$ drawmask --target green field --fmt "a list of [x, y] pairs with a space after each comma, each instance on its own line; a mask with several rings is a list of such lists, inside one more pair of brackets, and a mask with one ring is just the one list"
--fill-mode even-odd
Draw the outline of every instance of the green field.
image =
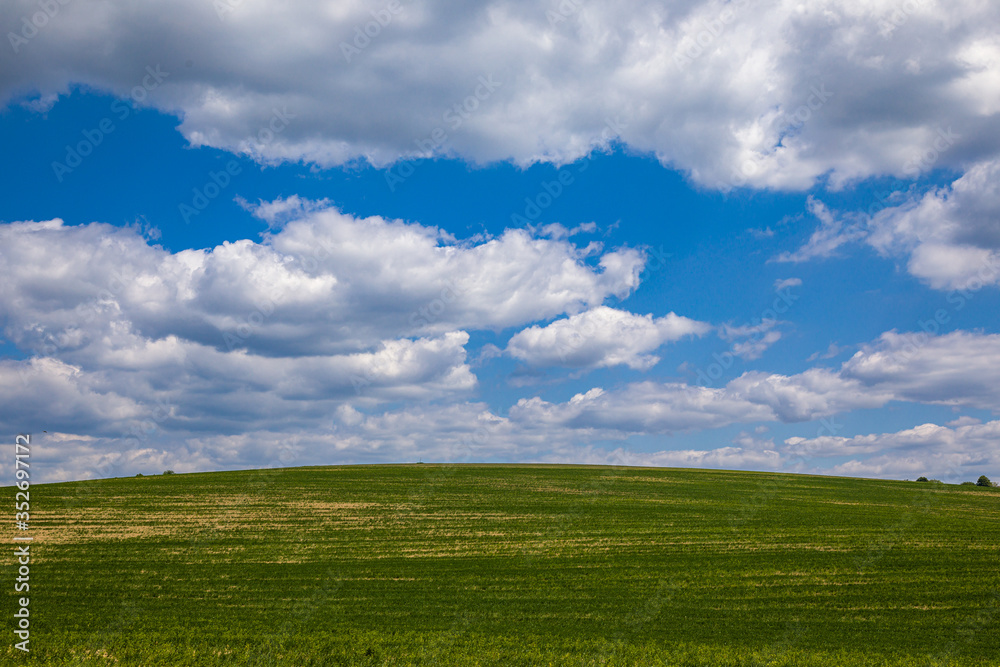
[[[1000, 666], [1000, 490], [942, 484], [697, 470], [563, 466], [425, 465], [322, 467], [142, 477], [32, 486], [31, 656], [5, 645], [3, 664], [236, 665], [908, 665]], [[13, 558], [3, 562], [9, 638], [15, 606]], [[4, 495], [13, 508], [13, 486]]]

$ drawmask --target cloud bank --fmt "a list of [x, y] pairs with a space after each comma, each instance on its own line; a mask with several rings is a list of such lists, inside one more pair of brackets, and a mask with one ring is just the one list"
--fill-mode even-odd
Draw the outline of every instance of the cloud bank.
[[[683, 171], [699, 184], [720, 189], [743, 186], [804, 190], [823, 178], [835, 185], [876, 174], [913, 177], [930, 166], [962, 169], [973, 161], [997, 157], [1000, 144], [998, 5], [982, 2], [819, 1], [806, 4], [784, 0], [568, 2], [555, 6], [509, 0], [454, 3], [404, 1], [381, 4], [304, 2], [278, 6], [258, 0], [124, 3], [78, 0], [64, 5], [38, 30], [30, 26], [38, 5], [28, 0], [13, 0], [0, 7], [0, 24], [12, 28], [8, 38], [17, 65], [0, 72], [0, 102], [32, 96], [40, 109], [75, 85], [85, 85], [176, 114], [187, 141], [253, 155], [263, 161], [293, 160], [331, 166], [362, 158], [380, 166], [416, 156], [455, 155], [474, 161], [569, 162], [616, 140]], [[268, 126], [277, 113], [284, 119], [279, 133]], [[147, 66], [161, 73], [151, 88]], [[951, 143], [936, 149], [943, 132]]]

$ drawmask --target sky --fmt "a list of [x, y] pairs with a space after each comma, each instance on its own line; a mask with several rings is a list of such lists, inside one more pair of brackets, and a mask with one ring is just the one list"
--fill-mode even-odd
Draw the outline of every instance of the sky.
[[0, 422], [7, 434], [32, 433], [34, 481], [59, 481], [157, 473], [380, 462], [549, 462], [735, 469], [956, 482], [1000, 474], [1000, 5], [976, 0], [716, 1], [605, 2], [594, 0], [457, 2], [410, 0], [267, 2], [255, 0], [11, 0], [0, 5], [0, 152]]

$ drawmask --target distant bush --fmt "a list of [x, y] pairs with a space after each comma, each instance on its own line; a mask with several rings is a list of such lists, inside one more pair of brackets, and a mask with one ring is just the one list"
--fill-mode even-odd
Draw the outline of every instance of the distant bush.
[[983, 475], [977, 479], [976, 485], [982, 487], [989, 487], [993, 486], [993, 485], [987, 476]]
[[141, 473], [139, 473], [135, 475], [137, 476], [135, 477], [141, 477], [145, 476]]
[[927, 477], [921, 476], [916, 479], [917, 482], [927, 482], [929, 481]]
[[967, 481], [963, 482], [962, 481], [961, 485], [966, 486], [975, 486], [976, 484], [975, 482]]
[[175, 474], [173, 470], [168, 470], [170, 469], [163, 471], [163, 475], [170, 475]]

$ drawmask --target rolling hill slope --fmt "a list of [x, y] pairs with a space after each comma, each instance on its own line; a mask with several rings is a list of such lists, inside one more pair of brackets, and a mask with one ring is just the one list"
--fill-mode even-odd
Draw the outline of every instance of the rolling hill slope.
[[[627, 665], [1000, 665], [1000, 490], [938, 484], [701, 470], [525, 465], [422, 465], [326, 467], [173, 475], [32, 486], [32, 658], [40, 664], [203, 665]], [[10, 557], [3, 562], [3, 581], [14, 582], [16, 566]], [[8, 644], [3, 661], [23, 665], [23, 657]], [[12, 618], [16, 597], [9, 582], [5, 617]]]

